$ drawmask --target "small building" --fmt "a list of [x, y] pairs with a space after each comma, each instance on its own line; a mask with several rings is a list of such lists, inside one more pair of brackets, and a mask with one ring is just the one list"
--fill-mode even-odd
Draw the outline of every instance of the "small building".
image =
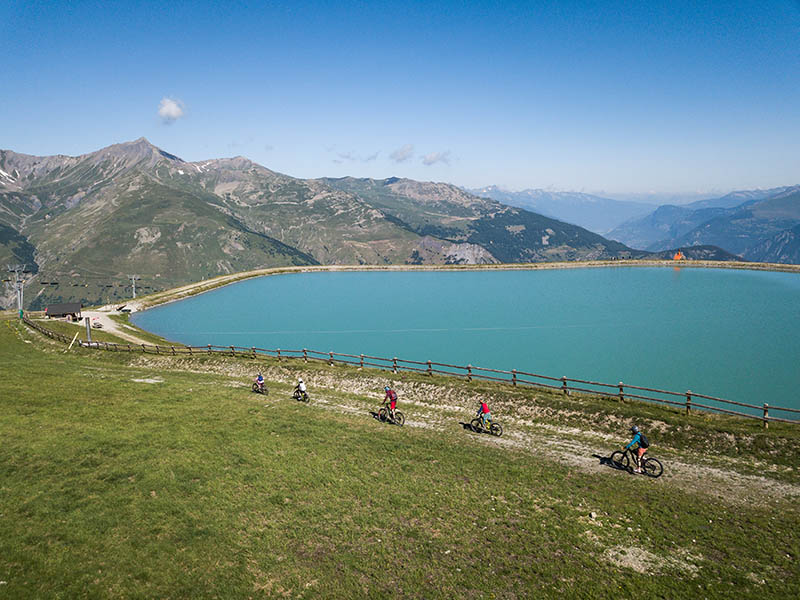
[[82, 319], [81, 311], [82, 307], [82, 303], [61, 303], [57, 304], [53, 304], [46, 307], [45, 313], [48, 318], [61, 318], [66, 317], [76, 321]]

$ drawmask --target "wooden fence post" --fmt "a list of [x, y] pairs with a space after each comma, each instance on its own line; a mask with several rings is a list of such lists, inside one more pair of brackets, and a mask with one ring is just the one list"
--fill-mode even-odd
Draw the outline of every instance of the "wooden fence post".
[[304, 362], [308, 363], [307, 349], [304, 348], [303, 351], [303, 356]]
[[172, 354], [173, 356], [176, 355], [175, 347], [173, 346], [171, 346]]
[[333, 366], [334, 364], [333, 354], [334, 354], [331, 350], [329, 353], [329, 366]]
[[432, 376], [432, 364], [431, 360], [428, 360], [427, 363], [427, 374], [430, 376]]
[[470, 382], [472, 381], [472, 367], [471, 365], [467, 365], [467, 381]]
[[363, 369], [364, 365], [364, 354], [360, 354], [360, 368]]
[[567, 378], [566, 376], [562, 376], [562, 391], [564, 395], [568, 395], [569, 394], [567, 382]]
[[768, 428], [768, 404], [764, 402], [763, 407], [763, 426], [765, 429]]
[[192, 355], [193, 355], [193, 351], [191, 346], [188, 347], [189, 350], [189, 354]]
[[623, 382], [620, 381], [618, 384], [619, 390], [619, 399], [621, 403], [624, 403], [624, 389]]
[[686, 393], [686, 416], [689, 416], [691, 412], [691, 392], [689, 389]]
[[232, 344], [230, 347], [232, 356], [235, 356], [235, 352], [234, 347]]
[[160, 350], [158, 345], [156, 343], [155, 347], [156, 349], [156, 353], [159, 354], [160, 354]]
[[256, 357], [256, 351], [255, 347], [251, 347], [251, 350], [253, 359], [257, 358]]
[[208, 344], [208, 354], [210, 355], [212, 353], [211, 346], [212, 345]]
[[517, 371], [518, 370], [514, 369], [512, 371], [512, 384], [513, 386], [517, 386]]
[[392, 373], [397, 373], [397, 357], [395, 356], [392, 360]]
[[129, 353], [132, 352], [131, 346], [130, 344], [126, 345], [128, 346], [128, 349]]
[[280, 363], [281, 359], [281, 351], [279, 347], [277, 350], [277, 359]]

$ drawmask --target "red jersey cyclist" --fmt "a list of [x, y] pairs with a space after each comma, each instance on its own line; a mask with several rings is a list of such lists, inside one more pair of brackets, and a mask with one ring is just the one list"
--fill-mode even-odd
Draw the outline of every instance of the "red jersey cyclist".
[[490, 428], [488, 424], [491, 422], [491, 413], [486, 402], [484, 401], [480, 401], [480, 405], [476, 414], [476, 415], [482, 419], [482, 426], [486, 429]]
[[384, 405], [388, 400], [389, 406], [390, 415], [393, 421], [395, 418], [395, 410], [397, 402], [397, 393], [388, 386], [384, 387], [385, 392]]

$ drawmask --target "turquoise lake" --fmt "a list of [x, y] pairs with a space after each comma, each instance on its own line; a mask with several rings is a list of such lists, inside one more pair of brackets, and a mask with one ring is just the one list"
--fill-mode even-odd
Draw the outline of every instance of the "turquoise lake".
[[[686, 390], [750, 403], [800, 407], [800, 274], [723, 269], [614, 267], [554, 270], [430, 272], [327, 272], [271, 276], [245, 281], [131, 316], [137, 326], [185, 344], [316, 350], [476, 365], [614, 383], [620, 382], [681, 392]], [[777, 412], [772, 416], [797, 417]]]

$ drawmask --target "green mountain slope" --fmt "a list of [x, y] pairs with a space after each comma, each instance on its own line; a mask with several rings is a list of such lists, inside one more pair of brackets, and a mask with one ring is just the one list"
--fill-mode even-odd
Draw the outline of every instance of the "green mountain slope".
[[[187, 162], [158, 148], [143, 138], [79, 156], [32, 156], [0, 150], [0, 224], [6, 227], [0, 250], [10, 260], [35, 263], [39, 270], [26, 287], [26, 304], [34, 309], [56, 300], [79, 300], [89, 303], [110, 303], [131, 296], [129, 275], [139, 275], [138, 289], [146, 292], [230, 272], [276, 266], [312, 264], [481, 264], [509, 262], [648, 257], [647, 252], [638, 252], [579, 227], [471, 194], [453, 185], [394, 178], [379, 180], [346, 178], [305, 180], [274, 172], [243, 157]], [[8, 295], [0, 303], [9, 305]]]
[[515, 262], [611, 258], [645, 254], [633, 252], [621, 243], [610, 241], [585, 229], [520, 209], [508, 206], [491, 199], [477, 197], [451, 184], [419, 182], [396, 178], [380, 180], [345, 178], [324, 180], [330, 185], [357, 195], [409, 230], [420, 235], [431, 235], [458, 242], [466, 242], [487, 249], [499, 262]]

